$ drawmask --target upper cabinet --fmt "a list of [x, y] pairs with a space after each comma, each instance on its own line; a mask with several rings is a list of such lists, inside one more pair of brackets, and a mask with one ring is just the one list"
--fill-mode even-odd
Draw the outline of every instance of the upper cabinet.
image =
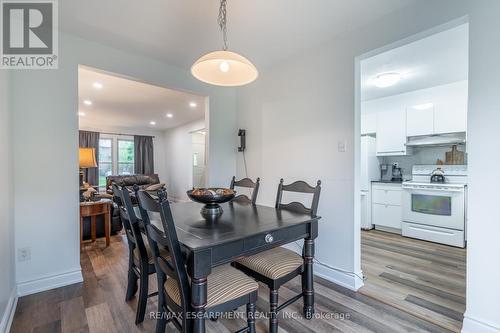
[[431, 88], [410, 93], [403, 95], [408, 95], [407, 106], [407, 136], [416, 136], [423, 135], [442, 134], [458, 132], [465, 132], [467, 125], [467, 95], [468, 91], [467, 80]]
[[459, 81], [457, 82], [373, 100], [362, 102], [361, 134], [376, 134], [377, 140], [377, 156], [394, 155], [406, 155], [412, 152], [406, 148], [407, 137], [416, 136], [462, 132], [466, 131], [467, 121], [468, 81]]
[[377, 156], [407, 155], [406, 138], [406, 118], [404, 110], [390, 110], [388, 111], [382, 111], [377, 114], [377, 133], [376, 146]]

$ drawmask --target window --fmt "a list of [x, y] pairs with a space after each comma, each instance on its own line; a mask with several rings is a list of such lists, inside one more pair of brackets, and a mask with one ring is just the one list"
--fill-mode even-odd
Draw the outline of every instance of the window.
[[132, 138], [120, 136], [102, 134], [99, 143], [99, 187], [104, 188], [106, 185], [106, 177], [112, 175], [127, 175], [134, 174], [134, 142]]
[[118, 139], [118, 174], [123, 175], [134, 174], [134, 142], [130, 140], [126, 140]]

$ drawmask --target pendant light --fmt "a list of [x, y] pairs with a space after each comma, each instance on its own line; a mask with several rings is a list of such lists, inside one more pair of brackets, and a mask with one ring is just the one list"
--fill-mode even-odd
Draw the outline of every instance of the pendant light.
[[218, 23], [223, 35], [223, 50], [211, 52], [204, 55], [195, 62], [191, 68], [191, 74], [199, 80], [213, 85], [224, 86], [241, 86], [253, 82], [258, 76], [258, 72], [255, 66], [246, 58], [235, 52], [228, 51], [227, 41], [226, 12], [226, 4], [227, 0], [221, 0], [218, 19]]

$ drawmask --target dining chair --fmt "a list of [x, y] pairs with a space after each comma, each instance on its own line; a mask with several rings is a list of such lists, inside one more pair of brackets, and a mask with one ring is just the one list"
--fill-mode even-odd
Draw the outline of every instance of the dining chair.
[[[233, 263], [233, 266], [239, 269], [248, 275], [268, 286], [270, 290], [270, 306], [269, 329], [271, 333], [278, 333], [278, 312], [303, 297], [305, 305], [306, 297], [313, 298], [313, 293], [309, 293], [305, 291], [305, 284], [309, 282], [311, 286], [313, 281], [307, 281], [308, 277], [305, 273], [305, 264], [312, 264], [312, 256], [307, 255], [303, 248], [302, 257], [293, 251], [282, 247], [279, 247], [247, 257], [243, 258]], [[316, 217], [321, 189], [321, 181], [318, 180], [315, 187], [311, 186], [303, 181], [297, 181], [287, 185], [283, 185], [283, 179], [281, 179], [278, 188], [275, 208], [282, 210], [287, 210]], [[302, 275], [302, 293], [295, 296], [281, 305], [278, 305], [278, 291], [281, 286], [299, 275]], [[305, 207], [302, 203], [294, 201], [287, 203], [283, 203], [283, 192], [292, 192], [308, 194], [312, 194], [312, 202], [310, 208]], [[304, 307], [304, 314], [309, 320], [312, 316], [313, 309]], [[307, 304], [312, 304], [311, 299]]]
[[[146, 238], [142, 232], [139, 224], [139, 220], [134, 211], [129, 191], [125, 186], [121, 187], [113, 183], [113, 191], [118, 200], [116, 200], [119, 206], [121, 219], [124, 225], [129, 247], [129, 258], [128, 279], [126, 297], [126, 301], [131, 300], [137, 292], [137, 285], [139, 280], [139, 295], [135, 323], [138, 324], [144, 321], [146, 306], [148, 297], [156, 296], [157, 292], [148, 295], [149, 282], [149, 275], [156, 273], [152, 253]], [[169, 256], [168, 252], [162, 252], [162, 255]]]
[[233, 176], [230, 185], [230, 189], [234, 190], [236, 186], [237, 187], [247, 188], [252, 189], [251, 199], [245, 194], [241, 194], [236, 196], [232, 201], [237, 201], [239, 202], [255, 204], [256, 202], [260, 184], [260, 178], [257, 178], [255, 183], [249, 178], [244, 178], [240, 180], [236, 180], [235, 176]]
[[[156, 267], [159, 290], [158, 305], [159, 318], [157, 320], [156, 333], [165, 332], [166, 324], [170, 321], [182, 332], [191, 332], [192, 326], [188, 315], [194, 312], [191, 306], [191, 293], [197, 291], [191, 289], [184, 254], [182, 253], [169, 203], [167, 199], [165, 191], [158, 191], [158, 199], [153, 198], [148, 192], [138, 191], [137, 195], [141, 214], [153, 254]], [[255, 317], [258, 283], [240, 271], [228, 265], [214, 268], [207, 279], [206, 317], [215, 318], [222, 312], [231, 311], [246, 304], [247, 318], [247, 326], [237, 331], [255, 333]], [[149, 215], [152, 211], [160, 214], [162, 231], [151, 223]], [[165, 249], [172, 255], [168, 258], [161, 256], [161, 249]]]

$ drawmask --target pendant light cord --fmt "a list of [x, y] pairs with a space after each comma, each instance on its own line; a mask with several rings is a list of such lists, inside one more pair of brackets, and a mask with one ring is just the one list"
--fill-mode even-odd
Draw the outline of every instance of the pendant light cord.
[[228, 48], [227, 41], [227, 13], [226, 6], [227, 0], [221, 0], [219, 11], [218, 22], [220, 28], [223, 36], [223, 49], [225, 52]]

